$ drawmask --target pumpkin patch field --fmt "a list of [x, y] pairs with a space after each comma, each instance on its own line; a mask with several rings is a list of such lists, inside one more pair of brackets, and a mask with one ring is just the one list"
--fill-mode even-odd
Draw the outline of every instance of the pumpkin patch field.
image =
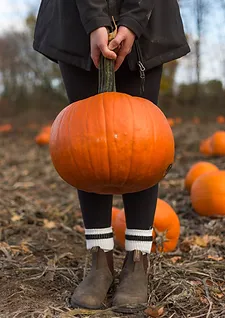
[[57, 173], [52, 163], [49, 150], [50, 125], [31, 124], [18, 127], [13, 123], [4, 123], [0, 129], [0, 318], [25, 318], [118, 317], [219, 318], [225, 318], [225, 128], [224, 117], [219, 115], [207, 124], [196, 118], [187, 121], [180, 118], [169, 118], [168, 122], [172, 128], [175, 140], [175, 161], [172, 168], [160, 183], [159, 195], [160, 199], [154, 225], [154, 247], [149, 258], [149, 300], [147, 310], [136, 313], [119, 314], [110, 307], [110, 296], [118, 281], [118, 274], [125, 253], [123, 247], [124, 221], [117, 220], [117, 213], [121, 214], [123, 207], [120, 195], [114, 195], [113, 224], [116, 235], [115, 258], [116, 279], [109, 296], [108, 302], [103, 310], [71, 309], [69, 299], [74, 289], [89, 269], [90, 255], [85, 252], [85, 243], [83, 223], [75, 188], [63, 181]]

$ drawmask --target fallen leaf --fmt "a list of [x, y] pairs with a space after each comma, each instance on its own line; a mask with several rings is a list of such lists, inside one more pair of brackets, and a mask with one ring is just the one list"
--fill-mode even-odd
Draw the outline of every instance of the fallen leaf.
[[173, 263], [175, 264], [177, 261], [182, 259], [181, 256], [175, 256], [170, 259], [172, 262]]
[[209, 242], [209, 236], [207, 235], [202, 236], [204, 237], [199, 236], [195, 236], [193, 242], [193, 244], [201, 247], [207, 247], [207, 246]]
[[202, 285], [202, 282], [197, 280], [192, 280], [194, 281], [190, 281], [190, 282], [193, 286], [197, 286]]
[[50, 221], [46, 219], [43, 220], [44, 224], [44, 227], [48, 229], [51, 229], [56, 228], [56, 223], [54, 221]]
[[207, 298], [203, 297], [200, 297], [201, 302], [204, 304], [208, 304], [208, 302]]
[[149, 307], [145, 310], [145, 314], [146, 314], [151, 317], [159, 317], [163, 315], [164, 313], [164, 307]]
[[29, 248], [28, 249], [27, 242], [26, 241], [22, 241], [20, 245], [21, 250], [25, 253], [32, 253]]
[[219, 293], [215, 294], [217, 298], [221, 299], [222, 297], [223, 299], [224, 295], [223, 293]]
[[80, 233], [84, 233], [85, 231], [85, 230], [82, 226], [78, 225], [75, 225], [74, 228], [74, 230]]
[[208, 255], [208, 259], [213, 259], [211, 260], [219, 261], [223, 260], [223, 257], [215, 256]]
[[16, 215], [16, 214], [12, 216], [11, 219], [12, 222], [16, 222], [21, 220], [22, 218], [22, 216], [20, 215]]

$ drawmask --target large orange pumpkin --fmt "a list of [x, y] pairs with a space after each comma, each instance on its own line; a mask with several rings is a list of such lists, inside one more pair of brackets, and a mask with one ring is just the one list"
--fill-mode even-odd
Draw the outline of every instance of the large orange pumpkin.
[[[176, 213], [168, 203], [163, 200], [159, 199], [158, 198], [157, 203], [156, 210], [153, 225], [153, 238], [154, 240], [152, 246], [152, 252], [156, 252], [156, 249], [161, 252], [168, 252], [172, 251], [176, 248], [180, 233], [180, 224], [179, 219]], [[112, 225], [115, 235], [115, 239], [119, 246], [123, 248], [125, 247], [125, 232], [126, 228], [125, 215], [124, 210], [121, 210], [116, 216], [113, 220]]]
[[211, 143], [212, 147], [212, 151], [213, 155], [220, 156], [225, 156], [225, 131], [218, 131], [213, 134]]
[[56, 118], [51, 129], [50, 150], [53, 163], [60, 176], [67, 182], [73, 186], [84, 191], [105, 194], [119, 194], [135, 192], [148, 188], [157, 183], [164, 177], [174, 160], [174, 140], [172, 131], [165, 116], [161, 110], [151, 102], [143, 98], [131, 96], [127, 94], [115, 92], [115, 78], [113, 61], [102, 58], [100, 68], [99, 94], [71, 104], [64, 109]]
[[217, 170], [219, 170], [217, 166], [209, 162], [201, 161], [200, 161], [191, 166], [185, 178], [185, 188], [190, 192], [193, 182], [201, 175], [205, 173]]
[[208, 138], [201, 141], [199, 150], [200, 150], [201, 153], [208, 156], [211, 155], [212, 155], [212, 139], [213, 138], [209, 137]]
[[219, 171], [221, 170], [208, 173], [204, 174], [197, 179], [193, 184], [191, 190], [191, 199], [192, 205], [195, 211], [199, 214], [205, 216], [225, 216], [225, 171]]

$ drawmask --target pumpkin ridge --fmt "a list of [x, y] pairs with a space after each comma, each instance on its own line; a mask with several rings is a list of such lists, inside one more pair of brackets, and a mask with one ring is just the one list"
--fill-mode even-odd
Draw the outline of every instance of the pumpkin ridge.
[[110, 157], [109, 153], [108, 138], [107, 130], [106, 115], [104, 104], [105, 100], [104, 101], [105, 94], [106, 93], [102, 94], [102, 101], [101, 99], [102, 105], [104, 119], [105, 133], [106, 139], [107, 153], [108, 161], [107, 159], [108, 163], [108, 183], [112, 182], [111, 181], [110, 166]]
[[[94, 173], [96, 179], [98, 179], [97, 175], [96, 174], [96, 170], [95, 172], [94, 165], [92, 163], [90, 150], [89, 143], [89, 138], [87, 138], [87, 147], [88, 159], [89, 157], [88, 163], [89, 163], [91, 168]], [[86, 131], [88, 135], [88, 113], [89, 107], [87, 102], [86, 104], [86, 115], [85, 113], [86, 119]]]
[[[113, 112], [112, 116], [113, 128], [113, 135], [117, 134], [117, 132], [115, 132], [115, 99], [113, 99], [112, 112]], [[116, 159], [118, 155], [118, 145], [116, 141], [115, 140], [116, 155]], [[117, 167], [116, 174], [117, 177], [118, 175], [118, 160], [116, 166]]]
[[[153, 126], [153, 130], [154, 142], [155, 140], [155, 126], [152, 115], [150, 107], [149, 108], [146, 102], [146, 107], [148, 110], [150, 120], [151, 124], [152, 128]], [[149, 159], [149, 164], [147, 172], [148, 174], [151, 171], [152, 174], [152, 167], [151, 162]], [[153, 149], [153, 143], [150, 143], [151, 147], [150, 148], [151, 155], [152, 157]]]
[[134, 143], [134, 125], [135, 127], [134, 122], [134, 112], [132, 106], [131, 100], [128, 96], [127, 101], [128, 99], [128, 104], [130, 105], [130, 109], [133, 116], [133, 120], [132, 122], [133, 124], [132, 135], [131, 152], [131, 156], [130, 165], [128, 171], [128, 173], [123, 183], [122, 182], [122, 186], [124, 186], [129, 178], [130, 178], [131, 171], [132, 167], [133, 159]]
[[80, 173], [82, 176], [83, 179], [84, 177], [84, 175], [82, 170], [80, 168], [78, 163], [77, 165], [77, 160], [75, 159], [74, 152], [69, 150], [74, 148], [72, 146], [72, 141], [70, 131], [71, 133], [70, 126], [71, 122], [73, 118], [75, 111], [75, 106], [74, 108], [73, 106], [71, 114], [70, 112], [69, 114], [68, 123], [67, 128], [68, 126], [68, 137], [69, 135], [68, 141], [70, 148], [68, 146], [68, 151], [71, 157], [74, 164], [77, 168], [77, 169]]

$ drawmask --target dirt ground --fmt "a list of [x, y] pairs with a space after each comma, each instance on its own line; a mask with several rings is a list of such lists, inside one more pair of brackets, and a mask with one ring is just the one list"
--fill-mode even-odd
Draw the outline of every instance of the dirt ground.
[[[75, 189], [63, 182], [53, 168], [47, 147], [37, 146], [33, 140], [37, 131], [25, 128], [0, 135], [0, 318], [35, 318], [104, 317], [117, 317], [121, 315], [114, 312], [109, 303], [104, 311], [71, 310], [69, 303], [70, 295], [87, 270], [90, 258], [86, 251], [80, 211]], [[216, 164], [221, 169], [225, 169], [225, 158], [204, 158], [198, 151], [199, 141], [222, 127], [215, 123], [195, 125], [191, 123], [184, 123], [173, 128], [176, 141], [176, 160], [173, 168], [160, 185], [160, 197], [172, 205], [179, 215], [181, 226], [181, 235], [177, 250], [169, 254], [151, 254], [150, 261], [149, 291], [150, 289], [149, 306], [151, 310], [156, 305], [155, 317], [179, 318], [183, 317], [196, 318], [225, 317], [225, 219], [200, 217], [192, 210], [188, 193], [183, 188], [184, 177], [190, 165], [199, 160], [206, 159]], [[121, 265], [124, 252], [116, 248], [115, 253], [117, 275]], [[125, 317], [147, 317], [143, 312], [122, 316]], [[114, 205], [122, 207], [121, 197], [115, 196]]]

